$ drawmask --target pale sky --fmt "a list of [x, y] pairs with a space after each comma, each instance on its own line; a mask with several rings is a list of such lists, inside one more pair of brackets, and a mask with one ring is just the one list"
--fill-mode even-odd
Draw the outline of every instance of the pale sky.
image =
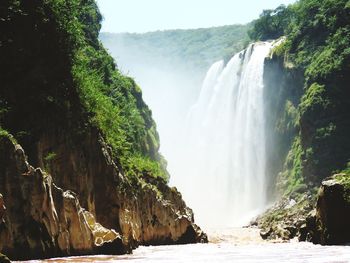
[[144, 32], [169, 29], [180, 29], [197, 28], [247, 23], [259, 16], [263, 9], [273, 9], [282, 4], [287, 5], [296, 1], [294, 0], [97, 0], [101, 12], [104, 18], [102, 25], [102, 32]]

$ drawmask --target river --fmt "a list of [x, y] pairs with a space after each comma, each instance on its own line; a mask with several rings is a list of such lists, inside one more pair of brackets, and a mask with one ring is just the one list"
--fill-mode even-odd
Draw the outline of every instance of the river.
[[260, 263], [258, 262], [278, 263], [289, 262], [287, 263], [301, 262], [305, 263], [309, 262], [316, 263], [341, 263], [350, 262], [350, 246], [326, 246], [314, 245], [310, 243], [293, 241], [285, 243], [275, 243], [263, 241], [256, 236], [257, 231], [253, 230], [246, 230], [238, 229], [232, 234], [221, 235], [213, 233], [210, 234], [212, 242], [208, 244], [197, 244], [166, 246], [152, 246], [146, 247], [142, 246], [136, 249], [131, 255], [113, 256], [101, 255], [50, 259], [46, 260], [38, 260], [26, 261], [26, 263], [45, 263], [94, 262], [117, 262], [119, 263], [148, 262], [215, 262]]

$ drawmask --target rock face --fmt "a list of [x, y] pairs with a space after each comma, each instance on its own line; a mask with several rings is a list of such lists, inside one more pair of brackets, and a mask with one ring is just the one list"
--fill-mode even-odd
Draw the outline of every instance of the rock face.
[[8, 138], [1, 138], [1, 157], [0, 162], [1, 176], [0, 190], [2, 194], [0, 201], [1, 233], [1, 250], [12, 258], [21, 259], [43, 257], [58, 255], [71, 255], [97, 252], [107, 247], [114, 247], [117, 252], [123, 252], [122, 237], [114, 230], [105, 228], [97, 222], [92, 214], [81, 207], [76, 194], [70, 191], [65, 191], [55, 185], [50, 175], [45, 173], [39, 168], [34, 168], [28, 164], [26, 157], [22, 148], [18, 145], [13, 144]]
[[289, 240], [295, 238], [301, 241], [310, 240], [310, 238], [306, 229], [308, 224], [308, 219], [310, 216], [310, 211], [312, 211], [313, 207], [310, 201], [313, 198], [309, 195], [305, 194], [304, 196], [300, 197], [297, 201], [293, 199], [285, 198], [282, 199], [273, 206], [262, 215], [258, 217], [254, 223], [256, 225], [258, 225], [261, 230], [260, 235], [263, 239], [274, 240], [272, 239]]
[[[57, 156], [50, 164], [50, 172], [57, 183], [65, 188], [73, 190], [79, 194], [81, 203], [96, 216], [97, 220], [106, 227], [115, 229], [123, 235], [124, 243], [128, 246], [134, 247], [138, 244], [166, 244], [182, 242], [199, 242], [202, 238], [202, 233], [196, 234], [197, 228], [193, 223], [193, 211], [187, 207], [180, 194], [175, 188], [169, 188], [164, 180], [144, 174], [139, 178], [128, 178], [123, 175], [122, 169], [116, 160], [112, 158], [111, 150], [97, 131], [92, 129], [88, 134], [82, 136], [78, 142], [67, 134], [66, 136], [54, 133], [48, 134], [39, 140], [37, 148], [37, 154], [41, 166], [45, 165], [44, 157], [50, 151], [55, 152]], [[188, 230], [192, 233], [190, 239], [184, 240]], [[71, 147], [67, 147], [66, 141], [71, 141]]]
[[[127, 179], [123, 174], [119, 164], [113, 159], [109, 148], [97, 131], [93, 130], [82, 137], [78, 142], [68, 135], [52, 133], [42, 137], [37, 144], [37, 154], [41, 168], [45, 165], [45, 156], [51, 151], [56, 153], [56, 158], [49, 163], [50, 171], [56, 183], [66, 189], [71, 189], [79, 194], [81, 204], [94, 214], [99, 222], [106, 227], [115, 229], [119, 232], [123, 233], [124, 243], [133, 247], [137, 244], [163, 244], [189, 242], [196, 242], [201, 240], [201, 234], [196, 234], [197, 226], [193, 225], [193, 211], [187, 207], [180, 194], [175, 188], [169, 188], [162, 179], [156, 179], [146, 174], [139, 178]], [[193, 233], [186, 240], [185, 236], [189, 233]], [[71, 148], [67, 146], [66, 141], [71, 143]]]
[[316, 210], [316, 226], [318, 233], [319, 240], [321, 244], [342, 244], [350, 242], [350, 191], [344, 179], [350, 177], [343, 174], [337, 174], [323, 181], [319, 191]]
[[258, 218], [256, 223], [262, 230], [260, 234], [265, 239], [274, 239], [278, 238], [288, 240], [296, 237], [301, 241], [310, 241], [316, 244], [329, 245], [336, 245], [350, 243], [350, 176], [344, 172], [325, 179], [322, 183], [317, 195], [317, 202], [311, 195], [306, 198], [299, 199], [298, 202], [291, 207], [287, 207], [285, 202], [281, 201], [263, 215]]
[[[65, 165], [52, 164], [53, 176], [38, 168], [34, 168], [28, 163], [27, 158], [22, 148], [6, 137], [1, 137], [0, 142], [0, 207], [1, 224], [0, 229], [0, 250], [12, 259], [23, 259], [98, 253], [112, 254], [128, 252], [132, 248], [140, 244], [169, 244], [207, 241], [206, 235], [193, 223], [193, 215], [191, 210], [187, 208], [179, 193], [165, 184], [154, 179], [150, 179], [141, 186], [139, 181], [133, 184], [126, 180], [110, 157], [108, 151], [108, 147], [94, 137], [90, 137], [92, 143], [101, 146], [96, 152], [90, 151], [91, 155], [90, 165], [84, 167], [82, 160], [87, 161], [81, 153], [77, 158], [67, 147], [67, 154], [63, 155], [61, 160], [68, 161]], [[74, 191], [61, 189], [58, 185], [66, 189], [74, 189]], [[57, 176], [62, 170], [62, 177]], [[80, 169], [86, 172], [79, 174]], [[63, 172], [66, 167], [67, 171]]]

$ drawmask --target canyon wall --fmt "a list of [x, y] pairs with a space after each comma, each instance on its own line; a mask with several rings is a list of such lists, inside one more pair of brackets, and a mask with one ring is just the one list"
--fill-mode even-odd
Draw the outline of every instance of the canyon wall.
[[0, 41], [0, 69], [2, 73], [0, 77], [0, 215], [1, 219], [0, 250], [12, 259], [27, 259], [99, 253], [110, 254], [127, 253], [139, 245], [170, 244], [206, 242], [208, 237], [195, 225], [192, 209], [188, 208], [177, 190], [167, 185], [169, 175], [166, 169], [166, 162], [159, 152], [159, 138], [151, 111], [142, 99], [142, 92], [133, 79], [122, 75], [98, 39], [101, 17], [94, 0], [74, 1], [33, 1], [5, 1], [0, 3], [0, 17], [4, 25]]

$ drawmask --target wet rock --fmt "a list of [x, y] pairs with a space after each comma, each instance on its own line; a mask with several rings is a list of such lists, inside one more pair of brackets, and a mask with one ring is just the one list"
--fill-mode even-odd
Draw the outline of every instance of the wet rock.
[[300, 241], [310, 241], [308, 240], [307, 240], [308, 234], [308, 229], [306, 224], [304, 224], [300, 226], [299, 231], [299, 236], [298, 240]]
[[299, 241], [303, 241], [314, 242], [315, 237], [316, 238], [315, 234], [316, 228], [315, 222], [316, 214], [315, 209], [311, 211], [310, 211], [308, 215], [302, 220], [300, 222], [297, 226], [299, 231], [298, 239]]
[[294, 237], [292, 236], [291, 232], [287, 229], [287, 227], [283, 225], [277, 225], [276, 229], [275, 227], [275, 231], [277, 235], [277, 236], [283, 240], [288, 240]]
[[298, 238], [300, 240], [305, 240], [306, 236], [309, 232], [308, 226], [306, 224], [306, 219], [309, 213], [313, 208], [312, 202], [312, 198], [309, 198], [307, 194], [304, 194], [297, 199], [293, 199], [285, 198], [278, 202], [255, 220], [261, 230], [260, 234], [263, 239], [273, 240], [274, 239], [289, 240], [294, 238]]
[[269, 228], [266, 230], [262, 230], [260, 231], [260, 235], [262, 239], [268, 239], [270, 236], [273, 230], [271, 229], [273, 228]]
[[306, 241], [316, 243], [320, 243], [319, 239], [319, 235], [316, 224], [316, 209], [313, 209], [308, 215], [306, 219], [305, 225], [305, 229], [303, 229], [303, 234], [302, 238], [298, 239], [301, 241]]
[[324, 180], [319, 191], [318, 195], [315, 224], [319, 234], [319, 242], [322, 244], [342, 244], [350, 242], [350, 192], [349, 185], [350, 179], [349, 175], [343, 174], [338, 174]]

